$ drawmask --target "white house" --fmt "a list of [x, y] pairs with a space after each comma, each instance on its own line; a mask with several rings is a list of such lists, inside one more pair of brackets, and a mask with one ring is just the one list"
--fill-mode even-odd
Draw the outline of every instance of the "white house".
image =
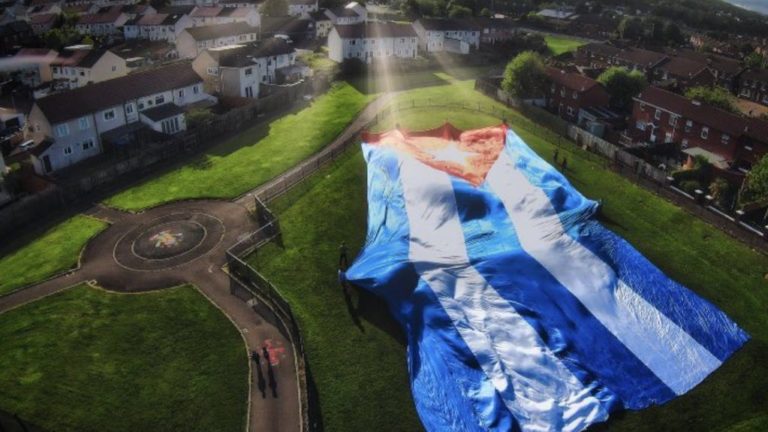
[[418, 40], [416, 32], [410, 24], [403, 24], [376, 22], [370, 22], [365, 24], [343, 25], [334, 26], [328, 36], [329, 58], [334, 61], [341, 62], [346, 59], [356, 58], [369, 64], [373, 59], [382, 57], [411, 58], [416, 58], [418, 53]]
[[13, 198], [9, 190], [8, 186], [6, 182], [7, 169], [5, 163], [2, 153], [0, 151], [0, 206], [1, 206], [9, 201]]
[[346, 25], [364, 23], [367, 19], [367, 9], [358, 3], [356, 2], [352, 2], [343, 7], [330, 9], [326, 9], [325, 14], [330, 18], [332, 25]]
[[468, 20], [448, 19], [427, 19], [423, 18], [413, 22], [413, 27], [420, 39], [420, 47], [428, 53], [445, 51], [464, 54], [468, 54], [471, 49], [478, 49], [480, 44], [481, 28]]
[[85, 85], [125, 76], [128, 72], [125, 60], [110, 51], [102, 49], [93, 49], [89, 46], [76, 46], [62, 51], [51, 65], [51, 75], [54, 80], [60, 80], [65, 83], [67, 88], [72, 89], [81, 87]]
[[181, 33], [176, 41], [176, 46], [180, 58], [195, 58], [206, 49], [238, 44], [242, 44], [256, 41], [258, 37], [258, 29], [243, 22], [188, 28]]
[[299, 17], [307, 18], [311, 13], [319, 10], [318, 4], [318, 0], [288, 0], [288, 15], [292, 16]]
[[166, 14], [168, 13], [155, 13], [157, 14], [144, 15], [129, 21], [124, 25], [123, 30], [126, 39], [145, 39], [153, 41], [163, 40], [174, 43], [183, 30], [194, 25], [193, 21], [188, 15], [180, 13]]
[[192, 63], [193, 68], [205, 81], [206, 91], [230, 97], [237, 97], [258, 98], [260, 84], [282, 83], [295, 77], [288, 76], [296, 62], [296, 50], [282, 38], [269, 38], [257, 44], [234, 45], [208, 49], [200, 54]]
[[223, 24], [238, 22], [244, 22], [253, 27], [260, 27], [260, 13], [256, 8], [212, 6], [208, 7], [199, 6], [194, 9], [190, 15], [193, 21], [195, 26], [201, 26]]
[[95, 36], [109, 36], [118, 32], [118, 28], [123, 26], [129, 19], [128, 15], [122, 12], [120, 5], [114, 7], [103, 9], [91, 14], [87, 14], [80, 16], [74, 28], [80, 33]]
[[131, 132], [146, 125], [149, 130], [159, 125], [161, 133], [172, 134], [184, 129], [183, 113], [169, 107], [158, 110], [152, 109], [170, 103], [182, 108], [191, 104], [216, 101], [213, 97], [204, 92], [202, 80], [188, 62], [178, 62], [167, 66], [97, 83], [37, 100], [34, 104], [28, 118], [28, 137], [34, 140], [36, 145], [31, 149], [32, 161], [36, 171], [41, 174], [49, 174], [104, 152], [104, 144], [117, 145], [110, 139], [105, 139], [105, 134], [114, 138], [117, 142]]

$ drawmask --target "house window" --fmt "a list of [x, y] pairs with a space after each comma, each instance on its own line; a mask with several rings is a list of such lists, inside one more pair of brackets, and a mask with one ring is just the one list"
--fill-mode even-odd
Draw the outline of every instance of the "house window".
[[67, 146], [63, 148], [63, 151], [64, 155], [71, 155], [72, 153], [72, 148], [69, 146]]
[[685, 131], [686, 133], [690, 132], [693, 125], [693, 123], [691, 120], [687, 120], [685, 126]]
[[661, 118], [661, 110], [657, 109], [656, 110], [654, 116], [655, 119], [658, 120]]
[[567, 112], [569, 116], [573, 116], [574, 112], [572, 107], [568, 106], [570, 107], [567, 107]]
[[702, 139], [706, 139], [708, 138], [708, 134], [709, 130], [708, 127], [704, 126], [706, 127], [702, 127], [701, 134], [702, 135], [700, 135]]
[[103, 114], [103, 118], [105, 121], [109, 121], [115, 118], [115, 112], [112, 108], [111, 110], [105, 111]]
[[676, 127], [678, 117], [674, 115], [670, 115], [669, 120], [669, 125], [674, 127], [675, 125]]
[[686, 138], [682, 140], [681, 144], [682, 148], [687, 148], [688, 146], [688, 139]]
[[134, 112], [134, 108], [133, 103], [130, 103], [126, 105], [125, 110], [127, 114], [131, 114]]
[[572, 96], [574, 100], [577, 99], [578, 99], [578, 93], [575, 91], [574, 91]]
[[155, 97], [155, 103], [156, 105], [160, 105], [164, 103], [164, 96], [162, 95]]
[[638, 120], [636, 123], [636, 128], [639, 130], [645, 130], [645, 122]]
[[112, 71], [115, 72], [117, 68], [117, 66], [115, 65], [112, 66]]
[[90, 139], [85, 141], [82, 144], [82, 149], [85, 151], [93, 148], [94, 147], [94, 143], [93, 140]]
[[198, 94], [199, 93], [199, 89], [197, 85], [193, 86], [193, 92], [194, 94]]
[[564, 87], [560, 89], [560, 97], [565, 97], [565, 87]]
[[85, 130], [89, 128], [90, 126], [88, 117], [81, 117], [79, 120], [79, 126], [80, 130]]
[[178, 94], [179, 98], [183, 98], [184, 96], [184, 90], [182, 89], [180, 90], [179, 90]]
[[729, 144], [730, 136], [727, 134], [723, 133], [721, 138], [721, 142], [723, 145], [727, 145]]
[[207, 69], [207, 73], [210, 75], [214, 75], [214, 76], [218, 75], [218, 68], [216, 67], [208, 67]]
[[244, 72], [246, 76], [248, 76], [252, 75], [253, 71], [252, 68], [248, 68], [244, 70], [246, 71]]
[[56, 127], [56, 136], [59, 137], [64, 137], [68, 135], [69, 135], [69, 129], [68, 124], [61, 124]]

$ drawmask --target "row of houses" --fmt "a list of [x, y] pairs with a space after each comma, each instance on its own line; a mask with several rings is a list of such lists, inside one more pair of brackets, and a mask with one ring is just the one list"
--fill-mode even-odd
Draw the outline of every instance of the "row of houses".
[[593, 76], [608, 67], [621, 66], [641, 71], [646, 74], [648, 80], [656, 86], [678, 92], [682, 92], [688, 88], [696, 86], [722, 86], [738, 96], [768, 106], [768, 70], [748, 68], [739, 60], [721, 55], [682, 49], [664, 53], [633, 47], [621, 47], [605, 43], [591, 43], [580, 47], [577, 51], [575, 61], [578, 66], [590, 69]]
[[[545, 95], [545, 104], [550, 111], [597, 135], [601, 135], [626, 147], [668, 147], [679, 148], [683, 155], [705, 157], [719, 171], [734, 178], [741, 178], [768, 150], [768, 121], [758, 118], [741, 116], [681, 95], [659, 87], [651, 85], [634, 97], [632, 111], [627, 119], [609, 108], [610, 95], [602, 85], [592, 78], [576, 73], [550, 67], [546, 70], [551, 83]], [[614, 126], [622, 129], [612, 136], [605, 132]]]

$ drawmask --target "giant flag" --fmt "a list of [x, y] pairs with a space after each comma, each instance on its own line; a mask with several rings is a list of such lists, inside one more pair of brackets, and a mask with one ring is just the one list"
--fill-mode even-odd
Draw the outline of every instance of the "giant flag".
[[368, 228], [366, 246], [345, 275], [348, 281], [384, 297], [407, 335], [411, 388], [421, 420], [429, 431], [577, 431], [607, 418], [615, 409], [637, 409], [665, 402], [697, 385], [746, 341], [749, 336], [716, 307], [667, 277], [628, 243], [596, 222], [597, 203], [582, 196], [566, 179], [531, 150], [513, 131], [503, 126], [463, 132], [449, 125], [421, 133], [392, 132], [365, 135], [363, 148], [368, 167]]

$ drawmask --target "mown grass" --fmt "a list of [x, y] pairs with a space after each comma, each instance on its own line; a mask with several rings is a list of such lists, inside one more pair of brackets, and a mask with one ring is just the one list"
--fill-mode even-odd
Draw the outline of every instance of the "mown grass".
[[51, 431], [224, 431], [239, 432], [244, 429], [247, 406], [248, 378], [248, 361], [242, 338], [229, 320], [194, 288], [186, 286], [145, 294], [118, 294], [83, 285], [4, 313], [0, 317], [0, 408]]
[[544, 38], [546, 43], [552, 54], [556, 56], [568, 52], [574, 51], [580, 46], [586, 43], [584, 41], [565, 36], [546, 35]]
[[[365, 224], [365, 173], [359, 150], [274, 203], [284, 232], [285, 250], [271, 245], [252, 260], [273, 281], [295, 308], [305, 335], [311, 369], [319, 391], [323, 421], [330, 430], [412, 430], [420, 428], [412, 409], [405, 368], [405, 348], [396, 336], [394, 323], [382, 315], [385, 306], [363, 308], [362, 323], [365, 333], [358, 329], [349, 315], [335, 275], [338, 244], [345, 239], [353, 256], [364, 240]], [[670, 203], [605, 168], [600, 159], [572, 146], [560, 152], [569, 158], [569, 178], [584, 195], [604, 202], [604, 224], [631, 242], [666, 273], [719, 306], [752, 335], [752, 340], [695, 390], [663, 406], [637, 412], [615, 413], [603, 429], [623, 431], [764, 430], [768, 429], [768, 363], [768, 282], [763, 278], [768, 269], [768, 259]], [[451, 85], [413, 90], [399, 95], [393, 106], [403, 106], [373, 129], [386, 129], [397, 123], [408, 129], [428, 129], [448, 121], [462, 128], [496, 125], [502, 115], [536, 152], [550, 159], [559, 137], [515, 112], [472, 90], [472, 82], [455, 82]], [[464, 104], [441, 108], [406, 108], [438, 100], [445, 104]], [[479, 105], [500, 114], [493, 116], [470, 111]], [[364, 295], [365, 304], [374, 302]]]
[[75, 216], [52, 228], [35, 239], [31, 239], [26, 245], [0, 258], [0, 295], [7, 294], [17, 289], [30, 284], [41, 281], [58, 273], [71, 269], [77, 265], [80, 252], [88, 240], [106, 228], [107, 224], [98, 220], [84, 216]]
[[355, 118], [357, 114], [373, 97], [362, 94], [348, 84], [336, 84], [327, 94], [318, 98], [308, 107], [294, 114], [286, 115], [266, 125], [256, 126], [214, 147], [191, 163], [149, 180], [135, 187], [126, 190], [108, 199], [106, 203], [111, 206], [127, 210], [139, 210], [176, 200], [195, 198], [233, 198], [258, 186], [290, 168], [328, 144]]

